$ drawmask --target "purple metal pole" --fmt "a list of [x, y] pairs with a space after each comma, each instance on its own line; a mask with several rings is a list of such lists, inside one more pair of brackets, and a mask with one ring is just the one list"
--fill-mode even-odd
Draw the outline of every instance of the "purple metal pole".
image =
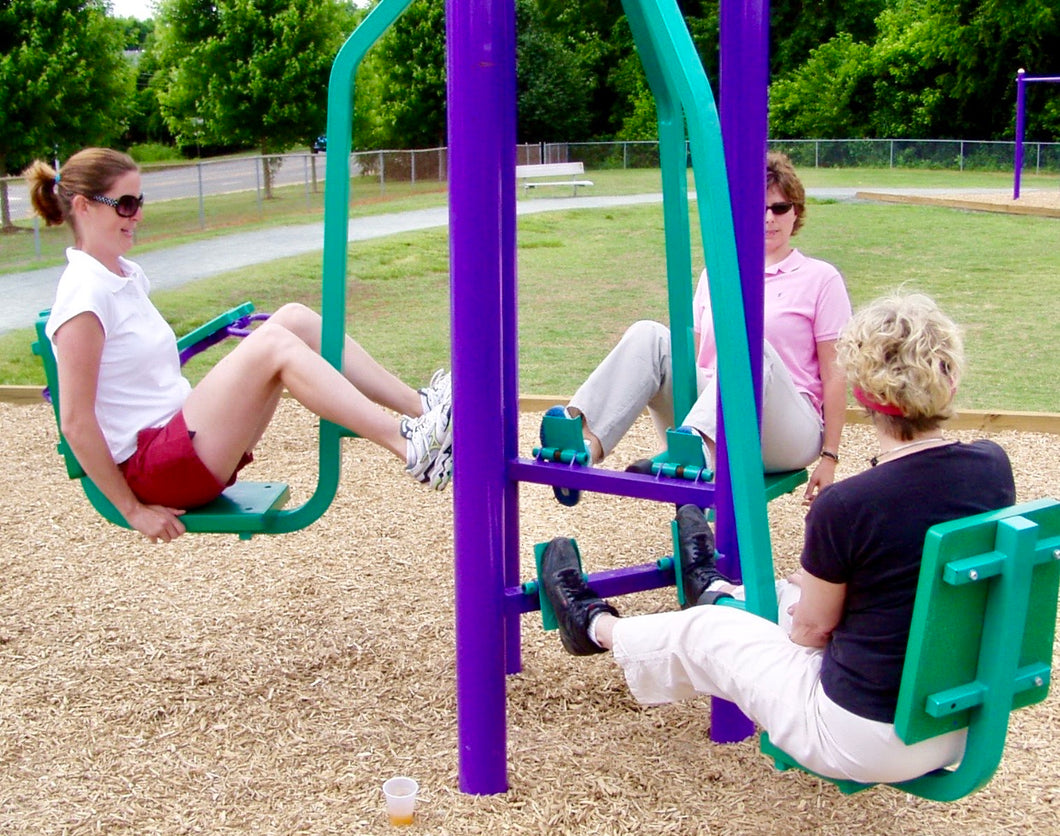
[[455, 438], [454, 488], [457, 709], [460, 789], [465, 793], [487, 794], [507, 791], [504, 596], [505, 553], [513, 538], [504, 532], [505, 512], [511, 508], [505, 462], [511, 424], [498, 420], [498, 410], [505, 411], [504, 396], [514, 388], [505, 378], [505, 342], [506, 310], [504, 282], [514, 280], [514, 146], [515, 124], [514, 45], [514, 7], [510, 0], [446, 0], [450, 178], [450, 265]]
[[1025, 125], [1025, 96], [1026, 74], [1024, 69], [1020, 68], [1017, 73], [1016, 81], [1017, 85], [1016, 119], [1015, 132], [1014, 173], [1013, 200], [1018, 200], [1020, 195], [1021, 175], [1023, 164], [1023, 144]]
[[[769, 0], [722, 0], [720, 7], [720, 113], [746, 319], [752, 372], [756, 394], [756, 411], [760, 416], [762, 363], [765, 172], [768, 126], [767, 101]], [[732, 577], [739, 577], [739, 559], [723, 422], [720, 407], [717, 452], [718, 479], [716, 509], [718, 549], [728, 557], [721, 569]], [[716, 742], [735, 742], [754, 734], [754, 724], [732, 704], [716, 698], [712, 702], [711, 739]]]
[[[514, 0], [505, 0], [503, 12], [511, 16], [502, 28], [511, 41], [503, 50], [512, 60], [501, 63], [499, 70], [507, 76], [502, 81], [502, 87], [510, 92], [502, 104], [510, 111], [511, 117], [493, 126], [501, 135], [501, 147], [509, 161], [500, 185], [502, 212], [501, 270], [502, 274], [502, 417], [504, 437], [504, 464], [516, 460], [519, 450], [518, 323], [516, 249], [517, 234], [515, 165], [517, 152], [516, 141], [516, 29]], [[518, 585], [520, 570], [519, 539], [519, 483], [509, 475], [504, 487], [502, 526], [505, 586]], [[521, 672], [521, 619], [509, 616], [504, 624], [506, 643], [506, 674]]]

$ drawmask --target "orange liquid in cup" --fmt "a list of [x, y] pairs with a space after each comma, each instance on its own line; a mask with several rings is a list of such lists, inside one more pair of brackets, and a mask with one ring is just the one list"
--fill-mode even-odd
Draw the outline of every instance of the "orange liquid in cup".
[[408, 826], [413, 824], [415, 816], [413, 811], [409, 813], [389, 813], [389, 821], [392, 826]]

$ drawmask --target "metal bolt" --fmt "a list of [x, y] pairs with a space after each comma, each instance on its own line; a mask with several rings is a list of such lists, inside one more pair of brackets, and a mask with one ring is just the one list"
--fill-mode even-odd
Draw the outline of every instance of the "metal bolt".
[[1041, 687], [1044, 683], [1044, 679], [1040, 676], [1036, 676], [1034, 680], [1036, 687]]
[[1053, 553], [1053, 555], [1054, 559], [1059, 560], [1060, 560], [1060, 549], [1055, 549]]
[[973, 569], [969, 571], [968, 575], [970, 579], [974, 581], [978, 579], [979, 575], [978, 571]]

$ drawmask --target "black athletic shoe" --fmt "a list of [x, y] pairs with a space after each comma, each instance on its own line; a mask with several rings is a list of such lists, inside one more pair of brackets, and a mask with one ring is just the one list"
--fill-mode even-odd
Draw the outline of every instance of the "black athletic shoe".
[[635, 473], [645, 475], [652, 475], [652, 470], [653, 460], [649, 458], [637, 459], [625, 468], [625, 472]]
[[565, 649], [573, 655], [588, 655], [606, 652], [589, 638], [588, 630], [591, 619], [598, 613], [606, 612], [618, 616], [617, 611], [598, 596], [583, 580], [574, 546], [568, 538], [555, 538], [547, 545], [541, 560], [541, 583], [556, 615], [562, 642]]
[[679, 556], [683, 576], [685, 596], [685, 608], [698, 604], [714, 603], [719, 597], [733, 597], [727, 593], [708, 592], [707, 588], [716, 581], [732, 582], [717, 569], [714, 544], [714, 534], [701, 508], [691, 504], [680, 506], [677, 513]]

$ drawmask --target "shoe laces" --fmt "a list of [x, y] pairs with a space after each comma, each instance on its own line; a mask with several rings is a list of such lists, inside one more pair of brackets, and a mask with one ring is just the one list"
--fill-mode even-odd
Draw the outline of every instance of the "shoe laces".
[[566, 568], [555, 572], [555, 585], [561, 589], [567, 599], [573, 602], [580, 601], [597, 597], [587, 585], [580, 571], [575, 568]]
[[451, 417], [444, 404], [439, 406], [421, 416], [413, 418], [406, 416], [402, 418], [399, 426], [401, 435], [408, 441], [407, 463], [406, 470], [415, 478], [424, 482], [430, 481], [433, 488], [441, 475], [437, 469], [432, 470], [438, 459], [446, 455], [451, 456]]
[[702, 532], [697, 532], [689, 538], [686, 542], [689, 546], [689, 552], [693, 563], [696, 564], [706, 563], [712, 565], [714, 561], [715, 551], [706, 534]]
[[427, 386], [418, 390], [425, 413], [428, 412], [441, 403], [452, 399], [452, 386], [451, 373], [439, 367], [433, 374]]

